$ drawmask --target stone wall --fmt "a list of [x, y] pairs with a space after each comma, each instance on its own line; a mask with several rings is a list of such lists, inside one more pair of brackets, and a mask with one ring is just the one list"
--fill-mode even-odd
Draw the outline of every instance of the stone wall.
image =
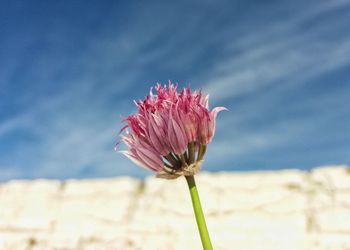
[[[172, 181], [153, 178], [147, 178], [144, 182], [126, 177], [120, 177], [111, 179], [55, 181], [51, 180], [11, 181], [0, 184], [0, 250], [61, 249], [146, 249], [189, 250], [202, 249], [186, 183], [183, 178]], [[209, 173], [201, 172], [196, 179], [213, 244], [215, 249], [277, 249], [350, 249], [350, 169], [344, 166], [316, 168], [310, 172], [295, 170], [241, 173], [233, 172]]]

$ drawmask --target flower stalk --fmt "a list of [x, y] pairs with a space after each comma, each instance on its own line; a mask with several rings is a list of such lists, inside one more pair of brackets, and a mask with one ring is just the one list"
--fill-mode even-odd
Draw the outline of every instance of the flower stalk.
[[155, 86], [156, 94], [151, 90], [149, 95], [143, 100], [135, 102], [139, 112], [128, 116], [125, 120], [126, 125], [120, 130], [126, 132], [121, 136], [128, 149], [121, 152], [136, 164], [149, 170], [156, 173], [156, 177], [168, 179], [175, 179], [184, 175], [187, 181], [197, 224], [204, 250], [213, 250], [203, 213], [194, 177], [200, 170], [204, 160], [203, 160], [208, 144], [212, 141], [215, 130], [217, 113], [227, 108], [221, 107], [217, 107], [211, 110], [209, 109], [208, 100], [208, 95], [203, 95], [202, 91], [196, 91], [192, 92], [190, 88], [185, 88], [178, 93], [177, 86], [169, 82], [168, 86], [158, 84]]
[[202, 244], [204, 250], [211, 250], [213, 249], [210, 238], [207, 228], [205, 218], [202, 209], [201, 204], [196, 185], [195, 181], [194, 176], [185, 176], [189, 189], [196, 220]]

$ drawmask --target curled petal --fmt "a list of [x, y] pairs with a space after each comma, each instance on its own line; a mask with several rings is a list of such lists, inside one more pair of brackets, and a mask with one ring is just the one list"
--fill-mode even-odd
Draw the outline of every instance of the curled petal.
[[216, 119], [217, 115], [220, 111], [227, 110], [225, 107], [215, 107], [209, 114], [209, 118], [207, 121], [206, 126], [208, 126], [209, 127], [205, 128], [207, 138], [206, 136], [204, 139], [203, 144], [205, 145], [210, 143], [215, 133], [216, 125]]
[[225, 110], [226, 111], [228, 111], [228, 109], [224, 107], [217, 107], [215, 108], [211, 111], [210, 112], [211, 119], [214, 119], [215, 120], [218, 113]]

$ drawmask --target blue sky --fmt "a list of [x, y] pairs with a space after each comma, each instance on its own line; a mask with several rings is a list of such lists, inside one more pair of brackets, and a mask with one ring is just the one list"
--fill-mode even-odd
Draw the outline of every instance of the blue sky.
[[142, 177], [148, 174], [113, 150], [121, 126], [120, 117], [136, 111], [132, 101], [144, 97], [155, 83], [171, 80], [184, 87], [190, 84], [192, 88], [201, 88], [210, 94], [210, 106], [225, 106], [231, 111], [218, 114], [216, 137], [208, 150], [204, 169], [209, 171], [230, 170], [260, 170], [290, 168], [309, 169], [316, 166], [330, 164], [350, 164], [350, 29], [350, 1], [300, 1], [187, 1], [1, 1], [0, 13], [0, 180], [19, 178], [85, 178], [127, 175]]

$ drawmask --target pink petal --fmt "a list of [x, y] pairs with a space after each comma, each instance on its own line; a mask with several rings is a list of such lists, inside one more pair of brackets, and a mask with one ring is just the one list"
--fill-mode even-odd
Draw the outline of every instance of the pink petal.
[[170, 118], [168, 124], [168, 137], [170, 145], [173, 150], [176, 154], [183, 154], [186, 149], [187, 143], [183, 131], [172, 116], [171, 111], [170, 112]]
[[154, 120], [151, 118], [148, 125], [149, 138], [154, 147], [160, 154], [164, 156], [168, 154], [169, 152], [166, 147], [164, 141], [164, 137], [161, 137], [161, 132], [159, 128], [157, 126]]
[[162, 160], [161, 160], [160, 156], [149, 150], [145, 148], [138, 148], [137, 151], [138, 155], [141, 157], [143, 161], [147, 163], [147, 165], [158, 171], [162, 170], [164, 165]]
[[144, 163], [131, 153], [128, 151], [118, 151], [124, 155], [137, 165], [141, 167], [151, 171], [155, 171], [155, 170], [151, 168]]

